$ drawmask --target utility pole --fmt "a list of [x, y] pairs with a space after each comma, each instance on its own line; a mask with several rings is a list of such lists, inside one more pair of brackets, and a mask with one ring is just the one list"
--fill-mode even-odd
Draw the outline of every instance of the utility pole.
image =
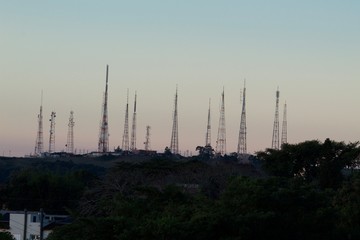
[[27, 240], [27, 214], [28, 216], [27, 212], [27, 209], [24, 209], [24, 223], [23, 240]]
[[42, 207], [40, 210], [40, 240], [41, 240], [45, 239], [43, 237], [43, 227], [44, 223], [43, 225], [44, 213]]

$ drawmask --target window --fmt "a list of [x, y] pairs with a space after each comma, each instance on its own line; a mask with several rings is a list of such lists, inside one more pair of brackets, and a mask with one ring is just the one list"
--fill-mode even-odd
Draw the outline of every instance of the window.
[[31, 222], [37, 222], [37, 216], [36, 215], [32, 215], [32, 219]]
[[39, 237], [41, 236], [37, 235], [30, 234], [30, 240], [38, 240], [41, 238]]

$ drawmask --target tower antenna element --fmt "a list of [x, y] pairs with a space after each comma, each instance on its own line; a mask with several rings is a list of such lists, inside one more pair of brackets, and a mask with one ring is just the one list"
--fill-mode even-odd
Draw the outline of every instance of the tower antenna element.
[[132, 151], [135, 151], [136, 149], [136, 113], [137, 97], [137, 93], [135, 92], [134, 109], [132, 123], [131, 141], [131, 147], [130, 147]]
[[247, 141], [246, 137], [247, 133], [246, 120], [246, 80], [244, 80], [243, 96], [242, 103], [242, 108], [240, 126], [239, 135], [237, 151], [238, 155], [241, 154], [246, 154], [247, 152]]
[[98, 152], [106, 153], [109, 149], [109, 144], [108, 115], [108, 102], [107, 104], [108, 98], [108, 73], [109, 67], [107, 64], [106, 69], [106, 85], [105, 89], [104, 100], [102, 108], [102, 115], [100, 127], [100, 131], [98, 145]]
[[177, 107], [178, 97], [178, 89], [176, 86], [176, 91], [174, 105], [174, 109], [173, 122], [171, 139], [170, 148], [171, 153], [176, 154], [180, 153], [179, 152], [178, 135], [178, 111]]
[[43, 102], [43, 91], [41, 91], [41, 101], [40, 110], [38, 116], [38, 128], [34, 152], [35, 156], [39, 156], [44, 152], [43, 139]]
[[282, 130], [281, 145], [286, 144], [287, 142], [287, 103], [285, 102], [284, 106], [283, 119], [282, 126]]
[[218, 133], [216, 144], [216, 153], [222, 155], [226, 154], [226, 136], [225, 117], [225, 110], [224, 91], [224, 87], [223, 90], [221, 97], [220, 120], [219, 118], [219, 122]]
[[276, 92], [276, 102], [275, 115], [273, 128], [272, 145], [272, 149], [279, 149], [279, 98], [280, 96], [279, 87]]
[[150, 142], [150, 131], [151, 127], [150, 126], [146, 126], [146, 136], [144, 144], [145, 146], [145, 151], [149, 151], [151, 149]]
[[50, 121], [50, 127], [49, 144], [49, 153], [51, 153], [55, 152], [55, 123], [56, 113], [54, 111], [51, 113], [51, 117], [49, 121]]
[[68, 126], [67, 142], [66, 147], [66, 152], [69, 153], [73, 154], [74, 152], [74, 133], [73, 129], [75, 124], [74, 119], [74, 115], [73, 117], [74, 112], [72, 111], [71, 110], [70, 114]]
[[129, 151], [129, 128], [128, 124], [129, 116], [129, 105], [128, 101], [129, 97], [129, 91], [127, 88], [127, 101], [125, 114], [124, 129], [122, 143], [122, 150], [125, 151]]
[[207, 127], [205, 142], [205, 146], [211, 146], [211, 115], [210, 117], [211, 109], [211, 99], [209, 99], [209, 103], [208, 116]]

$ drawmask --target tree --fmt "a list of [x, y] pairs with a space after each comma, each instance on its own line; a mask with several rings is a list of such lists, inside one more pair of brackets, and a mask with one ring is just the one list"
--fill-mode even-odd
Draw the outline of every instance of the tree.
[[9, 232], [0, 232], [0, 240], [15, 240], [15, 239], [11, 233]]
[[214, 157], [214, 149], [209, 145], [205, 145], [207, 146], [198, 146], [196, 147], [196, 151], [199, 151], [199, 158], [202, 160], [208, 160], [213, 157]]
[[30, 210], [37, 210], [41, 208], [47, 209], [48, 211], [65, 212], [65, 208], [76, 208], [79, 200], [85, 187], [92, 179], [91, 175], [84, 171], [77, 171], [64, 174], [58, 174], [50, 171], [39, 169], [30, 168], [19, 171], [12, 176], [4, 191], [5, 199], [7, 206], [11, 209], [22, 209], [26, 208]]
[[352, 143], [346, 144], [342, 142], [331, 141], [330, 139], [326, 139], [323, 143], [316, 141], [307, 141], [297, 144], [284, 144], [280, 150], [268, 149], [257, 154], [258, 158], [262, 160], [264, 168], [270, 175], [293, 178], [294, 177], [299, 177], [304, 179], [309, 182], [315, 181], [319, 182], [320, 186], [324, 188], [334, 188], [338, 187], [342, 180], [342, 175], [341, 171], [346, 167], [353, 166], [356, 158], [359, 154], [360, 150], [357, 143]]
[[339, 229], [339, 233], [345, 233], [347, 239], [360, 239], [360, 174], [358, 172], [352, 176], [346, 181], [344, 183], [335, 196], [333, 203], [334, 204], [334, 208], [338, 214], [338, 219], [337, 224]]

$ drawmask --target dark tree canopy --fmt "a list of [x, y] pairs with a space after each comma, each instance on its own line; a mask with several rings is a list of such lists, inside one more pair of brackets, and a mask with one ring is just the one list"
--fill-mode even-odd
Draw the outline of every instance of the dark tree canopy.
[[342, 171], [346, 168], [354, 168], [356, 160], [360, 153], [360, 150], [357, 143], [351, 143], [347, 144], [326, 139], [323, 144], [319, 141], [307, 141], [297, 144], [284, 144], [280, 150], [268, 149], [262, 152], [258, 152], [257, 157], [264, 161], [263, 162], [264, 169], [271, 175], [285, 177], [300, 177], [310, 182], [315, 181], [319, 182], [320, 186], [328, 188], [338, 187], [342, 180], [343, 176]]

